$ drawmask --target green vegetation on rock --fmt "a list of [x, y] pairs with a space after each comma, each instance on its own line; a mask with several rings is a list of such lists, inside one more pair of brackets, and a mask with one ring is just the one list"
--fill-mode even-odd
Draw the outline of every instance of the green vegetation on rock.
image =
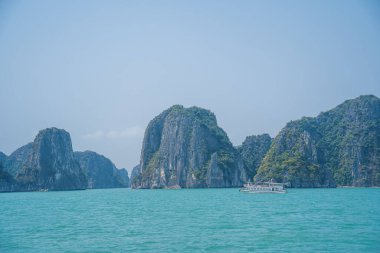
[[248, 180], [253, 180], [253, 178], [256, 174], [257, 170], [259, 167], [263, 158], [268, 151], [270, 147], [272, 141], [271, 137], [267, 134], [261, 134], [263, 135], [252, 136], [248, 136], [245, 140], [242, 145], [237, 148], [239, 152], [242, 157]]
[[[245, 178], [244, 170], [239, 162], [240, 157], [228, 138], [227, 134], [217, 125], [217, 121], [215, 116], [211, 111], [196, 107], [184, 108], [183, 106], [175, 105], [161, 113], [150, 122], [146, 130], [143, 143], [143, 147], [141, 155], [141, 170], [132, 185], [135, 188], [153, 188], [180, 187], [184, 188], [203, 187], [222, 187], [241, 186]], [[214, 160], [210, 159], [214, 154]]]
[[259, 181], [274, 179], [280, 182], [289, 182], [294, 187], [333, 187], [337, 185], [354, 186], [380, 186], [379, 176], [380, 168], [380, 100], [374, 96], [361, 96], [355, 99], [346, 101], [330, 111], [322, 113], [317, 118], [306, 118], [288, 123], [275, 138], [271, 147], [262, 162], [255, 179]]

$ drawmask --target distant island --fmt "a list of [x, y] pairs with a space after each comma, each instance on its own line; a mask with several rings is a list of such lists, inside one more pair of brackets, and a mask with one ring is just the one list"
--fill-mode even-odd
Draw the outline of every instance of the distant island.
[[153, 119], [149, 124], [145, 132], [141, 153], [140, 164], [133, 168], [130, 179], [125, 169], [118, 170], [108, 158], [91, 151], [73, 152], [69, 133], [62, 129], [50, 128], [40, 131], [33, 142], [21, 147], [8, 156], [0, 152], [0, 192], [55, 190], [71, 190], [101, 188], [131, 187], [136, 189], [175, 188], [206, 188], [239, 187], [248, 180], [262, 181], [271, 180], [286, 183], [293, 188], [350, 186], [357, 187], [367, 187], [380, 186], [380, 99], [370, 94], [346, 101], [329, 111], [321, 113], [316, 117], [305, 117], [299, 120], [289, 122], [273, 140], [268, 134], [248, 136], [240, 146], [234, 147], [223, 129], [218, 126], [216, 116], [208, 110], [197, 107], [184, 108], [180, 105], [172, 106]]
[[25, 191], [67, 190], [75, 190], [99, 188], [129, 187], [129, 181], [128, 172], [124, 169], [119, 170], [115, 166], [109, 159], [92, 151], [78, 152], [73, 152], [70, 134], [64, 130], [55, 128], [49, 128], [39, 132], [33, 143], [29, 143], [13, 152], [9, 157], [0, 152], [0, 192]]

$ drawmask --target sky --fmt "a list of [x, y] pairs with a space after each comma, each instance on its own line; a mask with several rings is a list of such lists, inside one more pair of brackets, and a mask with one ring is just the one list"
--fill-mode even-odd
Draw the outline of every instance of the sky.
[[288, 121], [307, 116], [315, 116], [349, 99], [366, 94], [373, 94], [380, 97], [380, 2], [371, 0], [267, 1], [215, 1], [211, 0], [191, 1], [82, 1], [0, 0], [0, 150], [8, 155], [20, 146], [32, 141], [39, 130], [53, 126], [70, 131], [74, 150], [93, 150], [111, 159], [117, 167], [130, 169], [139, 163], [144, 131], [150, 120], [167, 108], [175, 104], [181, 104], [187, 107], [194, 105], [208, 109], [215, 113], [219, 124], [226, 132], [234, 145], [240, 145], [247, 135], [267, 133], [274, 137]]

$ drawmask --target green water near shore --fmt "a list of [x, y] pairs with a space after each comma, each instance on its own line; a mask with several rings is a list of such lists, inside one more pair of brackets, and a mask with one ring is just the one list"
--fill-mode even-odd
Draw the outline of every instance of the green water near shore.
[[380, 189], [349, 188], [341, 189], [290, 189], [288, 194], [251, 194], [241, 193], [236, 189], [151, 190], [114, 189], [58, 192], [0, 193], [0, 252], [232, 252], [380, 252]]

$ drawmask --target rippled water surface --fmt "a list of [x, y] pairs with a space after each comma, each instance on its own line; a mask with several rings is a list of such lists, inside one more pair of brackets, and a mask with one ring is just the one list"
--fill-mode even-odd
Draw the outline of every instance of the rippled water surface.
[[291, 189], [288, 194], [253, 194], [239, 193], [237, 189], [152, 190], [109, 189], [104, 190], [69, 191], [63, 192], [0, 193], [0, 252], [166, 252], [328, 252], [380, 252], [380, 189]]

